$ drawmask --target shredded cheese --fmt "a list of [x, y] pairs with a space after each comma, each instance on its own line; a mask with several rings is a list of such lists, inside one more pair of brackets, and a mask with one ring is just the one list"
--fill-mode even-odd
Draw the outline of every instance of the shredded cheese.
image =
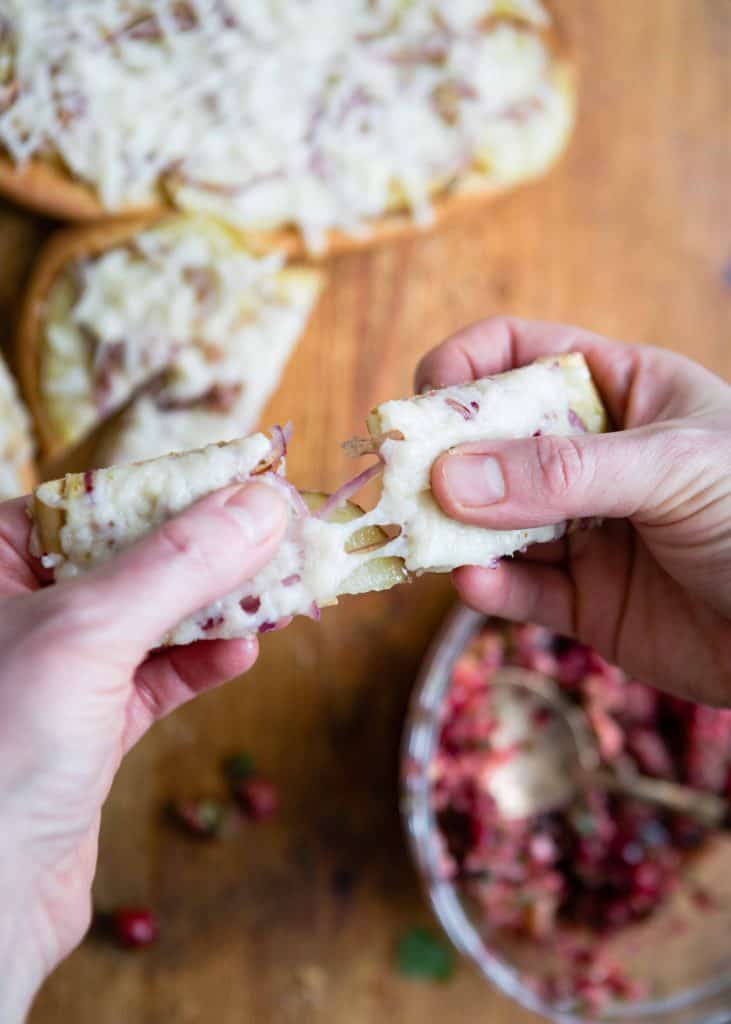
[[68, 267], [55, 284], [47, 301], [40, 361], [40, 388], [53, 432], [65, 444], [73, 444], [101, 419], [127, 401], [136, 389], [147, 386], [116, 425], [96, 457], [107, 463], [129, 462], [239, 437], [255, 425], [305, 324], [319, 288], [319, 274], [305, 268], [284, 268], [281, 256], [253, 257], [227, 232], [203, 217], [177, 217], [135, 236], [130, 242]]
[[469, 179], [470, 186], [517, 181], [541, 172], [562, 149], [571, 125], [572, 105], [542, 36], [550, 20], [539, 0], [232, 0], [76, 0], [72, 5], [50, 0], [2, 0], [0, 46], [0, 144], [19, 165], [32, 158], [59, 161], [74, 177], [93, 186], [106, 209], [146, 203], [165, 195], [184, 208], [211, 213], [245, 229], [268, 229], [292, 223], [300, 227], [312, 249], [323, 248], [327, 231], [335, 226], [356, 234], [393, 207], [408, 206], [421, 221], [430, 218], [430, 197], [438, 190]]

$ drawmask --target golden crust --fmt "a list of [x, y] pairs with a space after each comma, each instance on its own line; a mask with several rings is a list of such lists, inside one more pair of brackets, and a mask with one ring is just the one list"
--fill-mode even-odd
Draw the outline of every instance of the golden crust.
[[[38, 160], [30, 162], [23, 167], [16, 167], [7, 157], [0, 154], [0, 193], [42, 213], [77, 222], [118, 222], [141, 217], [155, 219], [176, 208], [167, 196], [147, 207], [131, 207], [113, 211], [106, 210], [91, 187], [75, 180], [60, 166]], [[385, 214], [375, 222], [366, 234], [357, 237], [338, 230], [329, 231], [321, 258], [364, 249], [384, 242], [407, 239], [430, 230], [545, 174], [548, 168], [535, 174], [528, 173], [518, 181], [505, 183], [479, 182], [480, 174], [469, 171], [470, 191], [460, 191], [460, 181], [433, 198], [433, 221], [426, 226], [417, 223], [408, 211], [396, 210]], [[551, 2], [545, 2], [551, 18], [551, 26], [540, 33], [553, 57], [553, 77], [561, 86], [568, 104], [575, 108], [577, 75], [564, 28]], [[288, 225], [280, 229], [240, 231], [244, 242], [255, 252], [281, 251], [289, 257], [312, 258], [298, 229]], [[563, 150], [562, 146], [550, 163], [556, 163]]]
[[[34, 492], [30, 506], [30, 512], [34, 527], [31, 545], [32, 553], [37, 555], [54, 553], [62, 554], [60, 533], [64, 523], [64, 513], [62, 509], [47, 504], [39, 499], [38, 495]], [[63, 494], [65, 486], [65, 480], [55, 481], [55, 487], [59, 494]]]
[[27, 494], [32, 492], [38, 481], [38, 476], [35, 464], [29, 461], [19, 468], [19, 481], [21, 489], [21, 494]]
[[[117, 220], [152, 213], [155, 207], [132, 207], [111, 212], [105, 209], [91, 187], [73, 179], [60, 167], [50, 162], [34, 160], [20, 166], [14, 164], [7, 156], [0, 154], [0, 193], [20, 204], [42, 214], [64, 220], [79, 222], [95, 222], [101, 220]], [[157, 209], [158, 215], [166, 208], [161, 204]]]

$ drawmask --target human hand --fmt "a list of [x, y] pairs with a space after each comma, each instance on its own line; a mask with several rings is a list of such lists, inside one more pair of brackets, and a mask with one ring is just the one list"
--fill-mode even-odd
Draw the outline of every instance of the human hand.
[[453, 575], [464, 602], [487, 613], [541, 624], [585, 642], [635, 676], [686, 697], [721, 704], [731, 704], [731, 387], [696, 363], [668, 351], [608, 340], [574, 327], [498, 317], [478, 323], [453, 336], [423, 359], [416, 373], [417, 389], [450, 385], [508, 370], [550, 353], [574, 350], [584, 353], [617, 430], [610, 434], [469, 443], [439, 457], [432, 469], [432, 490], [445, 513], [464, 522], [499, 529], [537, 526], [580, 517], [604, 517], [602, 528], [573, 532], [556, 544], [536, 546], [523, 557], [503, 562], [494, 570], [466, 566]]
[[265, 484], [230, 487], [206, 497], [116, 558], [79, 579], [42, 588], [43, 570], [27, 553], [30, 526], [23, 499], [0, 505], [0, 858], [0, 965], [0, 1019], [9, 1023], [22, 1020], [41, 981], [81, 939], [92, 917], [90, 891], [96, 862], [100, 812], [122, 758], [154, 722], [199, 693], [249, 669], [257, 657], [257, 640], [210, 641], [148, 653], [163, 634], [181, 619], [243, 583], [272, 557], [286, 527], [286, 509], [280, 497]]

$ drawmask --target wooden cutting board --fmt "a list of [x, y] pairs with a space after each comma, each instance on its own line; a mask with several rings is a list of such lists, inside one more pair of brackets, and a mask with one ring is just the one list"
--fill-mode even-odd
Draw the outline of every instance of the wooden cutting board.
[[[393, 970], [393, 945], [403, 928], [429, 921], [405, 847], [397, 811], [397, 752], [403, 713], [423, 651], [452, 598], [448, 581], [431, 577], [384, 595], [345, 601], [316, 624], [305, 621], [264, 639], [261, 659], [249, 676], [196, 702], [153, 730], [125, 762], [105, 810], [95, 896], [103, 907], [136, 902], [156, 907], [164, 923], [158, 947], [139, 955], [122, 953], [90, 939], [49, 979], [31, 1015], [32, 1024], [150, 1022], [356, 1024], [488, 1021], [492, 1024], [525, 1024], [534, 1019], [488, 988], [467, 964], [444, 986], [407, 982]], [[360, 429], [368, 408], [380, 400], [410, 392], [413, 368], [421, 354], [456, 328], [486, 315], [504, 311], [586, 325], [606, 334], [653, 343], [686, 353], [731, 379], [731, 6], [724, 0], [565, 0], [560, 5], [578, 49], [582, 74], [580, 122], [570, 153], [551, 177], [429, 237], [337, 260], [330, 267], [330, 284], [264, 421], [294, 420], [296, 439], [290, 465], [296, 483], [330, 489], [348, 472], [337, 442]], [[197, 844], [161, 825], [160, 808], [168, 798], [219, 791], [219, 758], [234, 750], [247, 750], [280, 790], [283, 807], [274, 823], [248, 826], [218, 845]], [[20, 281], [45, 226], [5, 206], [0, 212], [0, 327], [7, 331]]]

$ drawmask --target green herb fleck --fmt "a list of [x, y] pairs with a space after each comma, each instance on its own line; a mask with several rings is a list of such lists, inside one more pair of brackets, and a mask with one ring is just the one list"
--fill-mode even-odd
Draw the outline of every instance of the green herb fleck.
[[594, 818], [591, 813], [585, 811], [576, 813], [572, 817], [572, 824], [576, 831], [583, 837], [588, 837], [593, 835], [596, 830]]
[[451, 976], [454, 970], [454, 956], [452, 951], [441, 939], [425, 928], [413, 927], [403, 934], [399, 941], [397, 949], [397, 960], [399, 972], [405, 976], [418, 979], [443, 982]]
[[253, 760], [248, 754], [242, 753], [237, 753], [226, 758], [223, 763], [223, 770], [231, 786], [235, 786], [239, 783], [249, 779], [255, 775], [255, 768]]

